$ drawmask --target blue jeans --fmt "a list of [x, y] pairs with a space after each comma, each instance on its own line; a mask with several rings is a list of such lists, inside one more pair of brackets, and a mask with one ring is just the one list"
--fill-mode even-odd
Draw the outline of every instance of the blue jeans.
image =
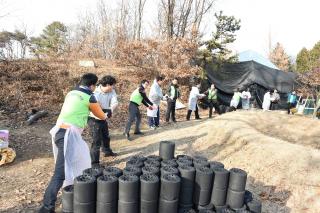
[[157, 113], [157, 117], [148, 117], [148, 123], [150, 127], [155, 126], [157, 126], [158, 127], [160, 123], [160, 110], [158, 105]]
[[59, 129], [55, 136], [55, 143], [58, 148], [58, 152], [55, 167], [54, 173], [45, 192], [44, 197], [43, 203], [45, 208], [47, 209], [54, 210], [55, 208], [55, 204], [57, 199], [57, 195], [59, 191], [62, 186], [65, 179], [64, 162], [64, 138], [66, 131], [65, 129]]

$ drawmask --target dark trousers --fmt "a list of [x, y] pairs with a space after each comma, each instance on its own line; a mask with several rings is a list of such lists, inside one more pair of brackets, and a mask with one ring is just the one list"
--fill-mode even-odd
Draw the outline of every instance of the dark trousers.
[[209, 118], [213, 117], [212, 116], [213, 107], [214, 109], [215, 107], [215, 112], [218, 112], [218, 105], [217, 101], [214, 101], [210, 100], [209, 103]]
[[110, 139], [109, 134], [108, 125], [107, 121], [103, 120], [99, 120], [94, 118], [89, 118], [88, 123], [91, 135], [93, 140], [91, 145], [90, 152], [92, 164], [99, 164], [100, 150], [102, 147], [102, 151], [106, 154], [108, 154], [112, 152], [111, 148], [110, 147]]
[[295, 103], [288, 103], [288, 106], [287, 111], [289, 115], [290, 113], [290, 109], [294, 108], [295, 107]]
[[140, 132], [141, 116], [139, 108], [139, 106], [131, 102], [129, 104], [129, 116], [125, 129], [125, 133], [129, 133], [131, 128], [132, 123], [135, 121], [136, 121], [135, 130], [135, 132]]
[[166, 119], [167, 122], [169, 122], [171, 116], [172, 121], [176, 122], [174, 121], [176, 121], [175, 115], [176, 101], [177, 100], [174, 100], [168, 99], [167, 104]]
[[270, 109], [271, 110], [278, 110], [278, 102], [271, 102]]
[[[195, 115], [195, 119], [199, 119], [200, 118], [197, 104], [196, 106]], [[192, 112], [192, 110], [188, 110], [186, 119], [189, 120], [190, 120]]]
[[154, 126], [158, 127], [160, 123], [160, 109], [158, 105], [157, 113], [157, 117], [148, 117], [148, 123], [150, 127]]
[[59, 129], [55, 136], [55, 143], [58, 148], [58, 152], [56, 161], [55, 166], [54, 173], [45, 191], [43, 203], [44, 203], [44, 207], [49, 210], [54, 210], [55, 208], [55, 204], [57, 199], [57, 195], [59, 191], [62, 186], [65, 179], [64, 163], [64, 139], [66, 131], [65, 129]]

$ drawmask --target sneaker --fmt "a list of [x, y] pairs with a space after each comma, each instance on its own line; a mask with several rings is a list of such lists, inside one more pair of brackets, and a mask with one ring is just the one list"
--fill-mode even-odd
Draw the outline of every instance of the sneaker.
[[201, 120], [201, 118], [199, 116], [198, 118], [194, 118], [197, 120]]
[[152, 130], [156, 130], [156, 126], [150, 126], [151, 131]]
[[123, 133], [127, 140], [129, 141], [133, 140], [130, 138], [130, 134], [128, 133]]
[[[104, 157], [111, 157], [119, 155], [118, 154], [113, 152], [112, 150], [110, 151], [109, 151], [105, 153], [104, 152]], [[128, 139], [128, 138], [127, 137], [127, 139]]]
[[144, 135], [144, 133], [140, 131], [138, 131], [133, 133], [136, 135]]
[[41, 213], [55, 213], [55, 210], [54, 209], [50, 209], [44, 206], [41, 206], [41, 207], [38, 212]]

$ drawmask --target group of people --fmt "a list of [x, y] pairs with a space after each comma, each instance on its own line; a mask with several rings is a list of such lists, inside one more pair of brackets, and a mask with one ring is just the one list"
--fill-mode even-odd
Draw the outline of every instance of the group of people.
[[249, 108], [250, 110], [250, 103], [251, 95], [249, 87], [248, 89], [243, 91], [240, 94], [240, 89], [236, 89], [230, 103], [230, 107], [234, 107], [232, 108], [237, 109], [238, 106], [241, 100], [242, 105], [242, 109], [248, 110]]
[[[178, 78], [173, 78], [165, 94], [164, 92], [163, 94], [162, 87], [164, 79], [162, 76], [157, 76], [154, 80], [151, 86], [150, 91], [147, 97], [146, 90], [150, 84], [148, 80], [143, 80], [137, 89], [132, 93], [130, 97], [129, 108], [129, 116], [126, 125], [124, 133], [125, 137], [130, 141], [131, 140], [130, 131], [132, 125], [135, 120], [135, 129], [133, 134], [138, 135], [144, 134], [140, 130], [141, 119], [141, 115], [139, 107], [142, 104], [147, 107], [148, 124], [151, 129], [155, 129], [159, 127], [160, 123], [160, 105], [161, 101], [167, 101], [167, 106], [165, 118], [165, 122], [176, 122], [175, 112], [177, 100], [181, 95], [178, 84]], [[211, 118], [213, 109], [217, 107], [217, 91], [212, 83], [211, 87], [204, 93], [200, 94], [200, 84], [195, 84], [192, 88], [190, 92], [188, 104], [188, 110], [186, 118], [188, 120], [190, 120], [192, 112], [195, 112], [195, 119], [201, 119], [199, 115], [198, 104], [198, 100], [207, 97], [209, 104], [209, 118]]]
[[[248, 87], [247, 90], [242, 91], [241, 93], [239, 89], [236, 89], [234, 93], [230, 103], [230, 107], [232, 107], [236, 110], [241, 100], [242, 105], [242, 109], [246, 110], [250, 109], [250, 100], [252, 96], [251, 95], [250, 90]], [[263, 111], [276, 110], [280, 109], [279, 108], [280, 95], [276, 89], [272, 89], [274, 90], [267, 90], [263, 98], [262, 107]], [[288, 94], [287, 105], [287, 110], [288, 114], [290, 114], [292, 109], [293, 107], [294, 109], [297, 103], [297, 96], [295, 91], [293, 90], [292, 92]]]
[[[113, 156], [117, 155], [110, 147], [110, 140], [108, 126], [108, 121], [112, 116], [118, 105], [117, 95], [114, 87], [116, 83], [116, 79], [112, 76], [108, 75], [101, 78], [99, 82], [97, 76], [92, 73], [82, 75], [79, 85], [66, 95], [60, 114], [55, 125], [50, 131], [53, 147], [55, 162], [55, 167], [53, 175], [45, 191], [42, 208], [38, 212], [54, 212], [58, 192], [62, 186], [71, 185], [75, 177], [81, 175], [82, 171], [100, 163], [100, 148], [105, 156]], [[152, 130], [160, 126], [160, 105], [161, 101], [167, 101], [167, 108], [165, 116], [165, 122], [176, 122], [175, 112], [177, 100], [181, 95], [178, 84], [178, 79], [173, 78], [165, 94], [162, 90], [164, 79], [162, 76], [157, 76], [152, 83], [148, 97], [146, 91], [150, 83], [148, 80], [142, 80], [139, 86], [131, 93], [129, 104], [129, 113], [127, 122], [125, 127], [124, 134], [128, 140], [131, 140], [130, 133], [130, 129], [135, 120], [135, 127], [134, 134], [140, 135], [143, 134], [140, 129], [141, 119], [141, 115], [139, 107], [142, 104], [147, 107], [148, 123]], [[198, 100], [206, 97], [209, 108], [209, 118], [212, 118], [213, 108], [218, 111], [218, 101], [217, 90], [213, 83], [204, 93], [200, 93], [200, 84], [196, 84], [192, 86], [189, 96], [186, 119], [190, 120], [193, 111], [195, 114], [195, 119], [200, 119], [198, 105]], [[237, 89], [234, 94], [230, 104], [231, 107], [237, 108], [241, 100], [243, 109], [249, 109], [251, 96], [249, 89], [241, 92]], [[277, 109], [277, 105], [280, 99], [279, 95], [275, 89], [271, 95], [269, 90], [264, 96], [263, 107], [264, 110]], [[90, 148], [86, 144], [81, 135], [84, 129], [88, 124], [92, 140]], [[294, 91], [288, 97], [288, 114], [290, 109], [296, 102], [296, 96]]]

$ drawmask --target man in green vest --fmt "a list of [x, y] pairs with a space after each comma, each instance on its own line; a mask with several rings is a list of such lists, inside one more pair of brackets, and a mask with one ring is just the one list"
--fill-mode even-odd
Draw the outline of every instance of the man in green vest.
[[211, 86], [204, 94], [208, 95], [207, 96], [209, 107], [209, 118], [212, 118], [212, 114], [213, 108], [215, 108], [215, 112], [217, 112], [218, 108], [217, 93], [217, 89], [215, 89], [215, 85], [213, 84], [211, 84]]
[[[82, 173], [83, 169], [90, 168], [90, 162], [91, 162], [89, 149], [86, 143], [82, 140], [81, 133], [87, 124], [88, 118], [90, 111], [97, 117], [102, 120], [107, 120], [107, 115], [102, 110], [92, 93], [94, 91], [98, 78], [94, 73], [87, 73], [82, 76], [79, 86], [67, 94], [55, 127], [52, 128], [50, 132], [53, 140], [53, 148], [55, 160], [55, 167], [53, 175], [45, 192], [42, 206], [39, 211], [41, 213], [51, 213], [55, 212], [55, 204], [57, 199], [57, 195], [63, 184], [64, 186], [73, 184], [73, 179]], [[79, 147], [81, 148], [79, 153]]]
[[176, 100], [180, 97], [180, 93], [179, 89], [178, 82], [177, 78], [174, 78], [167, 91], [167, 97], [168, 95], [167, 103], [166, 120], [166, 122], [169, 122], [171, 116], [172, 121], [175, 122], [176, 122], [175, 113], [176, 104]]
[[143, 104], [151, 110], [153, 110], [153, 104], [148, 98], [146, 95], [146, 89], [149, 85], [149, 81], [147, 80], [142, 80], [142, 81], [139, 87], [132, 93], [130, 97], [129, 110], [129, 117], [126, 125], [124, 134], [129, 141], [131, 140], [129, 132], [130, 132], [131, 126], [135, 119], [136, 121], [135, 129], [134, 133], [135, 135], [139, 135], [144, 134], [140, 131], [141, 117], [139, 107], [142, 103]]

